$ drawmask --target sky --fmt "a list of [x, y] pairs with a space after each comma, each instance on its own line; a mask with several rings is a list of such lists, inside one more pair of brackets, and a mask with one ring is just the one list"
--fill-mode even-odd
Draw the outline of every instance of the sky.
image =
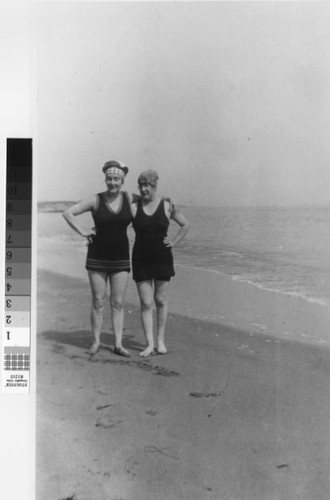
[[159, 191], [172, 197], [177, 204], [207, 206], [306, 205], [330, 204], [330, 94], [330, 5], [326, 2], [178, 2], [44, 2], [33, 4], [30, 10], [31, 82], [31, 112], [35, 133], [35, 157], [38, 181], [38, 200], [79, 200], [104, 189], [102, 165], [112, 159], [123, 161], [131, 169], [124, 184], [127, 190], [136, 192], [137, 178], [141, 171], [152, 168], [160, 174]]

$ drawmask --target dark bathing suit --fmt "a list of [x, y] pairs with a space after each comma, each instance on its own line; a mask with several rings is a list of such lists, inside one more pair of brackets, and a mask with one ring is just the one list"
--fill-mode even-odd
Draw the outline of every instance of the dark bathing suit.
[[138, 202], [136, 215], [133, 219], [133, 225], [136, 235], [132, 256], [133, 278], [136, 282], [153, 279], [169, 281], [170, 277], [175, 275], [173, 263], [173, 255], [170, 247], [166, 247], [163, 241], [167, 234], [169, 224], [169, 220], [165, 212], [164, 201], [161, 200], [155, 212], [151, 215], [146, 214], [143, 209], [141, 200]]
[[127, 192], [121, 193], [121, 201], [120, 206], [117, 212], [113, 211], [106, 203], [105, 193], [100, 193], [97, 195], [98, 199], [98, 205], [96, 209], [92, 214], [96, 229], [96, 235], [92, 238], [93, 242], [89, 244], [85, 269], [108, 273], [114, 273], [123, 271], [130, 272], [129, 243], [127, 235], [127, 227], [132, 222], [132, 218], [130, 208], [130, 204]]

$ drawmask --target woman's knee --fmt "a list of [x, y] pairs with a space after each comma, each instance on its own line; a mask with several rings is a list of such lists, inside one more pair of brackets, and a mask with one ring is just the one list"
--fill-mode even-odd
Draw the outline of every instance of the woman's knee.
[[145, 298], [141, 298], [140, 296], [140, 306], [142, 311], [151, 311], [153, 308], [153, 300], [149, 300]]
[[164, 295], [157, 295], [156, 293], [155, 297], [155, 301], [156, 307], [166, 307], [167, 303], [167, 297]]
[[104, 307], [104, 298], [102, 297], [93, 297], [93, 308], [98, 311], [103, 309]]
[[124, 303], [122, 299], [116, 298], [111, 298], [110, 302], [111, 308], [118, 311], [122, 311], [124, 307]]

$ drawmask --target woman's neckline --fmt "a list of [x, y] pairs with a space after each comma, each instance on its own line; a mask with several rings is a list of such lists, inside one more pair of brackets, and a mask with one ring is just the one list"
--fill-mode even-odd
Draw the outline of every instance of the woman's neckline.
[[141, 199], [141, 206], [142, 210], [145, 215], [150, 217], [154, 215], [157, 211], [161, 203], [162, 199], [160, 198], [159, 197], [158, 202], [153, 212], [152, 213], [148, 213], [145, 211], [145, 207], [149, 205], [151, 204], [149, 203], [143, 206], [143, 202]]
[[109, 201], [107, 197], [107, 192], [103, 192], [103, 196], [106, 208], [112, 213], [114, 214], [118, 214], [120, 211], [122, 207], [123, 201], [123, 194], [121, 191], [116, 198], [111, 201], [114, 202], [119, 198], [120, 198], [119, 205], [116, 211], [111, 206]]

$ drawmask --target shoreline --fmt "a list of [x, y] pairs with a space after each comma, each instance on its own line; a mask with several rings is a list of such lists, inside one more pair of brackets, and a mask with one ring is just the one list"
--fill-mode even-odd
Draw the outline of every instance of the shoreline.
[[[241, 328], [250, 333], [266, 334], [281, 339], [286, 338], [294, 341], [308, 343], [330, 347], [329, 327], [330, 323], [330, 309], [318, 303], [308, 301], [302, 297], [265, 289], [250, 283], [234, 279], [228, 276], [201, 269], [176, 266], [177, 273], [175, 287], [175, 297], [173, 304], [189, 290], [190, 297], [186, 301], [195, 307], [186, 307], [184, 310], [187, 315], [192, 314], [199, 319], [211, 319], [216, 322]], [[173, 302], [170, 295], [169, 302]], [[179, 308], [182, 312], [182, 303]]]
[[[330, 309], [318, 303], [308, 301], [301, 297], [263, 289], [244, 281], [236, 280], [231, 277], [211, 271], [175, 264], [176, 276], [171, 280], [169, 292], [169, 311], [177, 312], [196, 319], [204, 320], [241, 328], [252, 334], [267, 334], [280, 339], [285, 338], [307, 343], [313, 343], [330, 347], [329, 327], [330, 323]], [[54, 271], [60, 274], [82, 280], [89, 287], [87, 273], [85, 269], [85, 252], [79, 252], [72, 246], [65, 245], [61, 242], [52, 241], [42, 238], [38, 238], [38, 268]], [[126, 302], [138, 305], [138, 297], [135, 285], [130, 275], [126, 298]]]
[[268, 292], [272, 293], [276, 293], [281, 295], [295, 297], [302, 300], [306, 301], [306, 302], [330, 309], [326, 302], [312, 297], [308, 297], [301, 294], [297, 292], [284, 291], [279, 289], [273, 289], [264, 285], [258, 284], [246, 278], [241, 278], [240, 276], [228, 274], [214, 269], [208, 268], [203, 268], [195, 266], [188, 266], [180, 263], [175, 266], [198, 271], [202, 271], [220, 276], [221, 277], [232, 279], [230, 280], [240, 283], [244, 283], [255, 288]]

